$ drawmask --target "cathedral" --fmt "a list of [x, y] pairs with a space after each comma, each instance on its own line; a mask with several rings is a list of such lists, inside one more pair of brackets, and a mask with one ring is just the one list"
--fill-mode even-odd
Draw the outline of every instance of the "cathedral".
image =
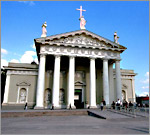
[[26, 102], [30, 108], [37, 109], [48, 109], [52, 107], [60, 109], [66, 109], [70, 106], [75, 109], [82, 108], [99, 108], [100, 102], [104, 99], [108, 108], [114, 100], [115, 102], [117, 99], [135, 102], [135, 96], [134, 79], [136, 75], [133, 70], [121, 69], [120, 68], [121, 55], [127, 48], [119, 44], [118, 40], [119, 38], [116, 32], [114, 34], [114, 42], [90, 31], [86, 30], [85, 25], [86, 25], [86, 21], [82, 15], [82, 5], [79, 10], [80, 10], [80, 30], [55, 35], [51, 36], [47, 36], [47, 32], [46, 28], [47, 26], [46, 21], [42, 26], [42, 34], [40, 38], [34, 39], [39, 64], [32, 62], [31, 64], [23, 63], [10, 63], [3, 68], [7, 71], [5, 88], [3, 104], [2, 105], [2, 109], [14, 108], [23, 109]]

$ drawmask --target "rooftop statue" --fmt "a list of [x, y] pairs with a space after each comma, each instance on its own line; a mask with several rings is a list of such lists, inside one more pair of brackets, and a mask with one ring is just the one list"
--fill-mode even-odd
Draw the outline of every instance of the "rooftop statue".
[[47, 32], [46, 28], [47, 26], [46, 21], [42, 26], [42, 33], [41, 37], [46, 37], [47, 36]]
[[114, 35], [114, 42], [119, 44], [118, 39], [120, 38], [117, 36], [117, 32], [115, 32]]
[[86, 21], [83, 16], [79, 19], [80, 21], [80, 29], [85, 29]]
[[83, 10], [81, 5], [80, 8], [81, 9], [77, 9], [75, 10], [80, 10], [80, 16], [79, 21], [80, 19], [80, 29], [85, 29], [86, 21], [82, 15], [82, 11], [86, 11], [87, 10]]

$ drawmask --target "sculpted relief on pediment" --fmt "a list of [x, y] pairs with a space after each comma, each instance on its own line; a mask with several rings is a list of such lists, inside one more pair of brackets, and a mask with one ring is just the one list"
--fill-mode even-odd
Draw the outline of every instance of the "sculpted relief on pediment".
[[68, 37], [66, 38], [55, 39], [51, 41], [48, 42], [51, 44], [58, 44], [56, 43], [61, 44], [72, 45], [76, 45], [80, 47], [85, 47], [83, 46], [87, 47], [89, 46], [89, 47], [93, 46], [91, 47], [100, 47], [104, 48], [107, 47], [111, 47], [111, 45], [106, 45], [104, 41], [99, 41], [98, 39], [94, 39], [88, 36], [81, 35], [79, 36]]

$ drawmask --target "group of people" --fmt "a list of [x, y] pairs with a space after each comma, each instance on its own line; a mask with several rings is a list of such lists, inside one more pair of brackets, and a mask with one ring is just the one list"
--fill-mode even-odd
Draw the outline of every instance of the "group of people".
[[119, 98], [116, 102], [113, 101], [111, 105], [111, 106], [114, 110], [116, 105], [118, 110], [119, 109], [120, 111], [120, 107], [124, 107], [125, 109], [133, 107], [133, 104], [130, 100], [129, 104], [124, 98], [123, 102], [121, 101], [120, 100]]
[[[116, 106], [119, 111], [120, 109], [120, 107], [124, 107], [125, 109], [133, 107], [134, 105], [130, 100], [129, 104], [124, 98], [123, 103], [122, 100], [121, 102], [119, 98], [116, 102], [113, 101], [111, 105], [111, 106], [114, 110]], [[105, 100], [103, 99], [100, 104], [100, 107], [101, 111], [105, 108], [106, 104]]]

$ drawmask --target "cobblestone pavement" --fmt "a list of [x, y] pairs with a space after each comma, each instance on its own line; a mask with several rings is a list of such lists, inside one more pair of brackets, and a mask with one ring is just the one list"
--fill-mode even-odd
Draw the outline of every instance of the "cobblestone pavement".
[[85, 116], [50, 116], [30, 117], [19, 117], [5, 118], [1, 118], [1, 133], [4, 134], [148, 134], [149, 132], [149, 122], [148, 118], [127, 118], [106, 120], [84, 115]]

